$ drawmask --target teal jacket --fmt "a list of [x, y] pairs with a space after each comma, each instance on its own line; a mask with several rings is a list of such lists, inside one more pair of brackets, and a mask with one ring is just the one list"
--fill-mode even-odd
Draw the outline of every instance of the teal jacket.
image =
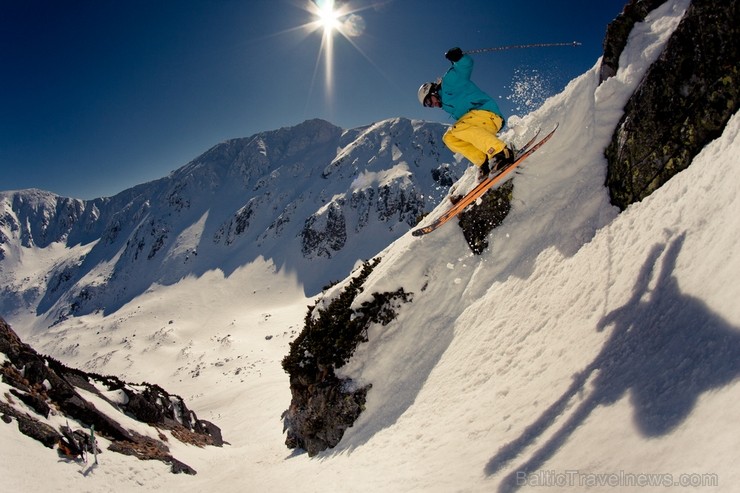
[[451, 67], [442, 78], [441, 87], [439, 92], [443, 109], [457, 120], [470, 111], [476, 109], [495, 113], [504, 119], [497, 102], [480, 89], [470, 79], [474, 63], [472, 58], [468, 55], [464, 55], [459, 61], [453, 62]]

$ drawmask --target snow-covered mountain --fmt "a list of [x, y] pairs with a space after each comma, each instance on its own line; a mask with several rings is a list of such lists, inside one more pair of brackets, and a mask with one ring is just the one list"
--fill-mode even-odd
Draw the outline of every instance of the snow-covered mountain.
[[[734, 491], [740, 479], [736, 404], [740, 396], [740, 254], [739, 194], [740, 118], [736, 113], [714, 141], [705, 146], [689, 166], [643, 200], [621, 212], [611, 205], [605, 183], [607, 163], [604, 154], [629, 98], [660, 53], [688, 7], [689, 0], [668, 0], [632, 30], [614, 76], [600, 84], [599, 62], [529, 116], [511, 119], [505, 139], [519, 143], [538, 129], [561, 125], [551, 141], [533, 155], [515, 178], [512, 207], [504, 223], [490, 234], [490, 247], [480, 255], [471, 254], [458, 227], [451, 223], [421, 240], [405, 233], [375, 255], [380, 259], [352, 305], [357, 309], [374, 294], [402, 289], [410, 295], [389, 324], [373, 324], [349, 362], [336, 372], [359, 388], [370, 385], [364, 410], [335, 447], [313, 456], [287, 450], [280, 417], [292, 402], [289, 381], [280, 364], [307, 317], [306, 279], [330, 265], [319, 254], [297, 264], [269, 253], [271, 228], [287, 205], [268, 218], [235, 220], [249, 200], [236, 201], [220, 222], [196, 215], [164, 240], [153, 259], [167, 250], [173, 271], [127, 273], [151, 276], [114, 311], [82, 311], [49, 327], [45, 312], [16, 311], [9, 321], [26, 342], [72, 366], [160, 383], [183, 397], [198, 415], [219, 425], [230, 445], [212, 450], [172, 443], [173, 454], [198, 470], [198, 476], [172, 476], [165, 465], [102, 454], [97, 468], [60, 461], [44, 447], [19, 436], [12, 426], [0, 425], [4, 450], [3, 483], [10, 491], [110, 490], [426, 492], [553, 491]], [[24, 235], [3, 223], [5, 256], [0, 266], [15, 285], [3, 292], [4, 306], [12, 298], [27, 308], [44, 299], [51, 271], [62, 273], [58, 265], [92, 262], [91, 252], [117, 228], [94, 230], [105, 208], [83, 204], [89, 215], [74, 234], [100, 240], [20, 244]], [[196, 209], [185, 187], [161, 217], [172, 222]], [[136, 242], [130, 247], [113, 233], [117, 258], [100, 255], [92, 265], [115, 265], [122, 255], [136, 256]], [[155, 228], [142, 217], [163, 204], [152, 201], [137, 222], [132, 211], [126, 237]], [[95, 268], [83, 277], [59, 282], [92, 285], [107, 275]], [[317, 301], [322, 307], [352, 281], [345, 278]], [[246, 236], [265, 247], [265, 256], [249, 257]], [[137, 257], [146, 258], [158, 242], [147, 235]], [[303, 247], [303, 223], [293, 225], [297, 251]], [[314, 206], [303, 217], [325, 215], [327, 225], [330, 211]], [[65, 231], [64, 221], [49, 221], [46, 231]], [[457, 186], [470, 186], [475, 173], [466, 172]], [[359, 180], [348, 172], [343, 191]], [[331, 165], [332, 157], [319, 173], [339, 173]], [[175, 270], [191, 261], [202, 269]], [[208, 237], [208, 250], [191, 238]], [[67, 210], [80, 210], [75, 201], [65, 201]], [[383, 181], [380, 172], [362, 176]]]
[[[369, 258], [408, 230], [424, 212], [434, 207], [465, 169], [440, 142], [445, 126], [400, 118], [346, 131], [320, 120], [221, 143], [165, 178], [135, 187], [110, 198], [82, 201], [33, 190], [0, 193], [0, 281], [4, 287], [0, 312], [13, 321], [26, 312], [55, 324], [67, 318], [102, 311], [108, 316], [155, 284], [171, 285], [185, 278], [220, 269], [227, 278], [234, 270], [261, 257], [276, 269], [293, 272], [307, 295], [316, 294], [323, 285], [344, 278], [358, 260]], [[43, 265], [37, 265], [36, 257], [44, 257]]]

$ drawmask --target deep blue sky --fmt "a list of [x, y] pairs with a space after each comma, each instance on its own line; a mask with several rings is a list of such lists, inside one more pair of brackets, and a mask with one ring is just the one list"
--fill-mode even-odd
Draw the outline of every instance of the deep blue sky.
[[475, 82], [499, 100], [506, 115], [527, 113], [522, 97], [531, 95], [536, 102], [561, 90], [570, 80], [591, 68], [601, 54], [606, 25], [620, 13], [627, 0], [514, 0], [503, 2], [488, 0], [408, 0], [336, 2], [354, 10], [355, 37], [333, 36], [331, 80], [327, 80], [322, 32], [299, 28], [315, 19], [304, 0], [1, 0], [0, 13], [0, 190], [36, 188], [85, 199], [113, 195], [131, 186], [167, 175], [219, 142], [296, 124], [311, 118], [322, 118], [346, 129], [397, 116], [449, 122], [442, 110], [421, 108], [416, 98], [417, 86], [442, 74], [450, 64], [442, 57], [447, 48], [459, 46], [465, 50], [515, 44], [580, 41], [583, 46], [506, 51], [476, 55]]

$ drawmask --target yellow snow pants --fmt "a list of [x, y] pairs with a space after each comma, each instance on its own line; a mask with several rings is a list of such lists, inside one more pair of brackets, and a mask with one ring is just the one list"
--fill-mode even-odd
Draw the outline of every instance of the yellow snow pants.
[[477, 166], [482, 166], [488, 156], [488, 159], [505, 149], [505, 143], [496, 136], [503, 124], [502, 118], [494, 113], [482, 110], [471, 110], [460, 118], [443, 136], [443, 141], [451, 151], [461, 154]]

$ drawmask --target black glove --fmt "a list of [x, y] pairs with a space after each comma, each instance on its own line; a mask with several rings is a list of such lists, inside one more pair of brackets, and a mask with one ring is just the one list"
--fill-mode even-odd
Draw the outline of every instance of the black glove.
[[456, 47], [449, 49], [445, 54], [445, 58], [446, 58], [452, 62], [456, 62], [460, 60], [462, 58], [463, 54], [462, 50], [458, 47]]

